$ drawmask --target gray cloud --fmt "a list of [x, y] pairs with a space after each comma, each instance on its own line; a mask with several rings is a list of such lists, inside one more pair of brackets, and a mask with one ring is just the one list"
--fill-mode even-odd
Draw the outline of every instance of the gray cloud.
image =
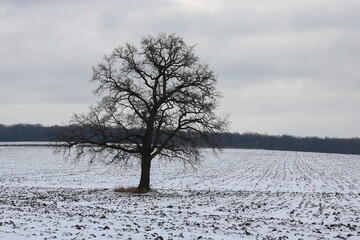
[[224, 95], [219, 113], [231, 113], [232, 131], [268, 132], [274, 134], [288, 133], [298, 135], [339, 136], [343, 137], [360, 136], [359, 115], [357, 108], [360, 104], [360, 69], [357, 65], [360, 60], [360, 2], [355, 0], [339, 1], [332, 0], [304, 1], [264, 1], [260, 0], [236, 1], [211, 0], [204, 2], [199, 0], [103, 1], [5, 1], [0, 1], [0, 111], [8, 114], [0, 116], [0, 123], [35, 122], [50, 124], [67, 122], [73, 112], [84, 111], [96, 100], [91, 93], [93, 87], [89, 82], [91, 75], [91, 66], [100, 62], [104, 54], [110, 53], [113, 48], [126, 42], [139, 43], [141, 36], [163, 32], [177, 32], [190, 44], [196, 44], [196, 50], [201, 59], [219, 75], [219, 87]]

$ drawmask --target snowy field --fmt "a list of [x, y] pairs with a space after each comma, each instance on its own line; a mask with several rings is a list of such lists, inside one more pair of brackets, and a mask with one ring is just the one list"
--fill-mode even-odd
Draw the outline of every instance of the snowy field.
[[112, 192], [115, 187], [136, 186], [139, 180], [139, 166], [104, 165], [100, 163], [89, 165], [84, 162], [76, 163], [54, 154], [52, 149], [47, 147], [21, 147], [0, 147], [0, 239], [156, 239], [252, 239], [256, 240], [287, 239], [360, 239], [360, 156], [352, 155], [288, 152], [257, 150], [225, 150], [214, 157], [209, 150], [204, 150], [204, 161], [194, 168], [177, 162], [154, 162], [152, 168], [152, 188], [157, 191], [142, 195]]

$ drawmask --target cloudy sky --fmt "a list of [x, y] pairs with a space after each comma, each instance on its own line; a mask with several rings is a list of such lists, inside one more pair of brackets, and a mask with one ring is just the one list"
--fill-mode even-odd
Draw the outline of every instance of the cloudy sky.
[[0, 0], [0, 124], [37, 123], [45, 125], [66, 124], [74, 113], [85, 112], [97, 99], [92, 95], [91, 68], [102, 60], [103, 56], [111, 52], [113, 48], [130, 42], [138, 44], [142, 36], [164, 33], [177, 33], [189, 44], [196, 44], [196, 52], [202, 61], [219, 75], [218, 89], [224, 93], [218, 110], [219, 114], [230, 113], [231, 131], [276, 134], [289, 134], [299, 136], [360, 137], [360, 0], [273, 0], [130, 0], [82, 1]]

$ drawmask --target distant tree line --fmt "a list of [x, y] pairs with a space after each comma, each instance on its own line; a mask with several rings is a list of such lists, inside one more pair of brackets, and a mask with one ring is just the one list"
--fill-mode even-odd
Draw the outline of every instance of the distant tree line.
[[263, 134], [251, 133], [246, 133], [242, 134], [236, 133], [225, 133], [220, 136], [221, 141], [226, 148], [235, 148], [256, 149], [279, 150], [295, 151], [314, 152], [333, 153], [356, 154], [360, 154], [360, 138], [328, 138], [310, 137], [298, 137], [286, 135], [276, 136]]
[[[313, 152], [335, 153], [354, 154], [360, 154], [360, 138], [330, 138], [308, 137], [298, 137], [286, 135], [277, 136], [253, 133], [225, 133], [221, 134], [217, 134], [211, 137], [217, 138], [222, 147], [229, 148], [259, 149]], [[54, 141], [54, 132], [66, 131], [71, 127], [67, 126], [49, 126], [49, 127], [37, 124], [36, 125], [26, 124], [19, 124], [7, 126], [0, 124], [0, 142], [42, 141], [45, 142]], [[205, 143], [200, 147], [206, 147]]]
[[39, 124], [34, 125], [26, 124], [19, 124], [7, 126], [0, 124], [0, 142], [9, 142], [32, 141], [51, 141], [51, 134], [53, 130], [58, 127], [46, 127]]

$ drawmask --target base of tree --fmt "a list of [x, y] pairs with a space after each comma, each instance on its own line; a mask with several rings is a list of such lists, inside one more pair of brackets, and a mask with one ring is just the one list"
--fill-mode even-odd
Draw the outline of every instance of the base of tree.
[[118, 187], [120, 188], [116, 188], [115, 187], [114, 192], [123, 193], [145, 193], [152, 192], [153, 190], [145, 188], [131, 187]]

